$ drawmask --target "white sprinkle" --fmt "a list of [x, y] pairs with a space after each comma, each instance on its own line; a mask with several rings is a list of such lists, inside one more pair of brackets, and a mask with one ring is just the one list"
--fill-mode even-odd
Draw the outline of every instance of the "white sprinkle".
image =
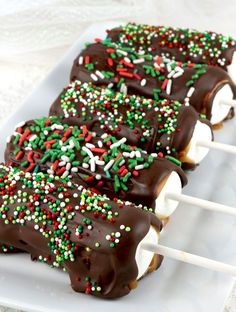
[[95, 161], [96, 164], [101, 166], [105, 165], [105, 162], [101, 160], [97, 159]]
[[84, 57], [80, 56], [78, 62], [79, 65], [82, 65], [83, 63], [83, 58]]
[[110, 235], [106, 235], [106, 240], [110, 240], [111, 238], [111, 236]]
[[34, 227], [35, 230], [39, 230], [39, 225], [37, 223]]
[[169, 79], [167, 84], [166, 91], [166, 92], [169, 96], [171, 92], [172, 81], [173, 80]]
[[125, 160], [123, 159], [119, 164], [120, 167], [125, 164]]
[[125, 229], [125, 225], [121, 225], [120, 228], [121, 230]]
[[75, 172], [74, 173], [78, 172], [78, 168], [77, 167], [73, 167], [71, 170], [71, 172]]
[[104, 168], [104, 171], [108, 171], [112, 166], [114, 162], [114, 159], [111, 159], [106, 165]]
[[69, 162], [70, 161], [69, 157], [65, 156], [67, 155], [62, 155], [61, 157], [62, 161]]
[[98, 81], [98, 77], [94, 74], [93, 73], [90, 75], [91, 77], [94, 81]]
[[98, 174], [94, 177], [98, 180], [100, 180], [102, 178], [100, 174]]
[[97, 76], [101, 78], [102, 79], [104, 79], [105, 78], [103, 74], [98, 70], [95, 71], [95, 72]]
[[167, 78], [172, 78], [170, 77], [174, 76], [175, 72], [175, 70], [172, 70], [167, 76]]
[[97, 143], [99, 148], [102, 148], [103, 146], [102, 140], [101, 142], [100, 139]]
[[175, 73], [172, 78], [174, 78], [174, 79], [179, 77], [182, 76], [183, 72], [184, 71], [179, 71]]
[[144, 169], [144, 165], [142, 164], [135, 166], [135, 170], [140, 170]]
[[194, 92], [195, 90], [195, 88], [193, 87], [191, 87], [188, 92], [187, 95], [188, 98], [190, 98]]
[[95, 166], [95, 160], [96, 159], [92, 158], [90, 160], [90, 170], [93, 172], [95, 172], [96, 167]]
[[[62, 208], [66, 206], [65, 202], [61, 202], [60, 204], [60, 208], [61, 206]], [[59, 221], [60, 221], [60, 220], [59, 219]]]
[[142, 87], [146, 85], [146, 79], [142, 79], [140, 83], [140, 84]]
[[131, 63], [131, 60], [127, 57], [125, 57], [124, 60], [125, 62], [130, 63]]
[[118, 49], [115, 51], [125, 56], [127, 56], [128, 53], [125, 51]]
[[136, 154], [135, 151], [132, 151], [130, 154], [130, 158], [134, 158]]
[[15, 126], [15, 129], [22, 127], [25, 125], [25, 121], [23, 121], [19, 123]]
[[123, 138], [116, 142], [111, 145], [110, 144], [110, 149], [113, 149], [114, 147], [118, 147], [127, 141], [127, 138], [123, 137], [125, 138]]
[[141, 152], [140, 151], [136, 151], [136, 153], [135, 151], [136, 157], [140, 158], [141, 156]]
[[66, 170], [70, 170], [71, 166], [71, 163], [67, 163], [66, 168]]
[[82, 149], [83, 150], [87, 153], [90, 158], [93, 158], [94, 156], [92, 152], [91, 153], [91, 149], [90, 151], [86, 146], [83, 146]]
[[109, 83], [107, 87], [110, 89], [112, 88], [114, 84], [113, 83]]
[[142, 63], [145, 61], [144, 58], [141, 58], [133, 60], [133, 64], [137, 64]]
[[121, 233], [120, 232], [116, 232], [115, 235], [116, 239], [117, 238], [121, 237]]
[[51, 130], [62, 130], [65, 128], [61, 125], [54, 124], [51, 126]]
[[58, 162], [60, 163], [58, 164], [60, 167], [65, 166], [66, 162], [64, 161], [60, 161], [62, 162]]
[[65, 170], [67, 171], [64, 171], [63, 176], [62, 174], [61, 178], [65, 178], [69, 175], [69, 171]]
[[130, 157], [130, 153], [128, 152], [123, 152], [123, 156], [126, 157]]
[[37, 137], [37, 135], [35, 134], [31, 136], [29, 140], [29, 142], [30, 142], [34, 141]]
[[103, 139], [107, 138], [108, 134], [106, 133], [105, 133], [100, 137]]
[[125, 83], [122, 83], [120, 88], [120, 92], [125, 94], [126, 96], [127, 94], [127, 90], [128, 92], [127, 85], [126, 87]]
[[90, 143], [86, 143], [86, 147], [90, 148], [88, 149], [95, 148], [95, 145]]
[[90, 166], [86, 163], [82, 163], [82, 167], [86, 169], [90, 168], [88, 167]]
[[67, 151], [67, 147], [66, 146], [62, 146], [61, 149], [64, 153], [65, 152]]

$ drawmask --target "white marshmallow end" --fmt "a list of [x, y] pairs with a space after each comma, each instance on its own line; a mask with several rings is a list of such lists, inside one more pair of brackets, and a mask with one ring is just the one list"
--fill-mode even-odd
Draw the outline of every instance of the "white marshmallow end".
[[213, 125], [217, 124], [223, 121], [227, 116], [231, 107], [228, 105], [223, 103], [223, 100], [232, 100], [233, 98], [233, 93], [231, 88], [229, 84], [224, 84], [226, 85], [222, 86], [216, 94], [213, 100], [212, 110], [211, 112], [212, 116], [210, 120]]
[[204, 139], [204, 141], [212, 141], [212, 132], [210, 127], [206, 124], [199, 121], [197, 121], [189, 146], [188, 153], [187, 151], [186, 157], [194, 163], [196, 164], [200, 163], [207, 154], [208, 154], [209, 150], [208, 148], [204, 147], [198, 145], [197, 142]]
[[230, 65], [227, 66], [227, 71], [229, 75], [235, 84], [236, 82], [236, 52], [234, 52], [232, 57], [232, 61]]
[[168, 178], [159, 195], [156, 200], [156, 205], [155, 212], [158, 217], [162, 219], [168, 217], [174, 212], [177, 207], [179, 203], [178, 201], [169, 199], [166, 198], [166, 194], [169, 192], [180, 194], [182, 193], [182, 183], [179, 175], [177, 172], [173, 171]]
[[158, 244], [159, 240], [159, 234], [152, 225], [144, 238], [142, 240], [137, 247], [136, 252], [135, 258], [138, 269], [138, 275], [137, 279], [139, 279], [143, 276], [145, 275], [145, 274], [148, 270], [153, 258], [155, 254], [152, 252], [142, 249], [141, 245], [144, 243], [149, 243]]

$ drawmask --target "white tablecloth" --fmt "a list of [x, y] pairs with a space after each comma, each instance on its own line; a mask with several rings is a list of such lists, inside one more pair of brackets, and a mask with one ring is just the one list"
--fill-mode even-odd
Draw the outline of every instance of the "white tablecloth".
[[[95, 1], [89, 0], [33, 0], [0, 0], [0, 122], [10, 115], [21, 103], [25, 98], [49, 72], [88, 25], [94, 22], [115, 19], [119, 20], [178, 26], [194, 27], [201, 30], [210, 29], [236, 36], [235, 20], [236, 12], [236, 0], [229, 0], [225, 2], [221, 0], [203, 0], [193, 1], [181, 0], [175, 1], [167, 0], [163, 1], [147, 0], [99, 0]], [[236, 312], [236, 287], [227, 301], [225, 311]], [[11, 309], [0, 307], [0, 311], [16, 311]]]

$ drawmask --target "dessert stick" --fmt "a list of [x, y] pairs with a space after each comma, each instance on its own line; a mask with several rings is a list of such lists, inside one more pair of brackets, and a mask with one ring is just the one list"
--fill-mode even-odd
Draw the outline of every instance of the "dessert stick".
[[155, 253], [160, 254], [163, 256], [167, 257], [187, 263], [202, 267], [211, 270], [213, 270], [227, 274], [229, 274], [235, 276], [236, 274], [236, 267], [232, 265], [227, 264], [207, 258], [196, 255], [180, 250], [161, 245], [162, 244], [155, 244], [143, 242], [140, 247], [148, 251]]
[[176, 28], [164, 26], [154, 26], [142, 24], [129, 23], [125, 25], [115, 28], [108, 31], [108, 38], [113, 42], [119, 43], [128, 47], [133, 48], [141, 53], [151, 53], [157, 55], [164, 55], [172, 59], [183, 62], [203, 63], [210, 65], [217, 66], [228, 72], [233, 81], [236, 82], [236, 42], [231, 36], [227, 36], [211, 31], [205, 31], [201, 32], [197, 30], [192, 29]]
[[[118, 91], [128, 94], [144, 95], [148, 98], [160, 99], [177, 100], [187, 106], [192, 105], [198, 113], [203, 114], [210, 120], [213, 125], [221, 123], [224, 119], [232, 117], [232, 111], [229, 105], [224, 105], [226, 99], [228, 104], [235, 96], [235, 85], [229, 76], [223, 69], [203, 64], [186, 63], [176, 62], [167, 58], [146, 53], [145, 55], [137, 52], [134, 49], [121, 46], [111, 42], [107, 39], [87, 46], [79, 55], [75, 60], [71, 72], [71, 80], [80, 80], [84, 82], [92, 82], [97, 85], [106, 85]], [[232, 101], [232, 106], [236, 103]]]
[[[60, 117], [52, 116], [17, 125], [15, 134], [11, 137], [6, 149], [5, 156], [6, 163], [23, 170], [27, 172], [44, 172], [70, 178], [77, 183], [106, 194], [111, 198], [117, 197], [126, 200], [145, 206], [147, 210], [155, 212], [158, 217], [162, 219], [168, 218], [176, 209], [180, 201], [184, 201], [185, 197], [181, 198], [182, 187], [186, 184], [187, 180], [181, 168], [172, 162], [155, 154], [148, 154], [138, 148], [125, 145], [126, 137], [119, 140], [107, 134], [100, 135], [88, 131], [85, 125], [80, 128], [76, 126], [70, 126], [62, 122]], [[216, 211], [230, 214], [235, 216], [236, 209], [232, 207], [211, 203], [210, 209], [208, 201], [204, 206], [202, 199], [201, 207], [212, 210], [212, 206], [216, 205]], [[178, 196], [178, 200], [172, 199], [170, 194]], [[180, 165], [179, 161], [172, 157], [171, 160]]]
[[104, 88], [100, 86], [96, 86], [91, 83], [85, 83], [75, 80], [64, 89], [52, 105], [50, 109], [50, 115], [64, 116], [67, 123], [81, 125], [86, 124], [89, 130], [94, 131], [99, 134], [106, 132], [118, 138], [127, 137], [127, 143], [138, 146], [149, 153], [160, 153], [177, 158], [182, 162], [182, 169], [193, 169], [207, 154], [210, 148], [226, 151], [225, 152], [236, 154], [236, 147], [220, 143], [212, 142], [213, 138], [212, 131], [209, 122], [201, 118], [191, 106], [183, 106], [180, 102], [171, 100], [160, 100], [158, 101], [140, 96], [130, 95], [125, 95], [119, 92], [115, 92], [108, 88]]
[[178, 194], [171, 192], [165, 193], [165, 195], [166, 201], [170, 200], [174, 200], [179, 202], [188, 204], [193, 205], [197, 207], [212, 211], [218, 212], [226, 214], [233, 216], [236, 216], [236, 208], [226, 205], [217, 203], [191, 196], [183, 194]]
[[170, 248], [159, 244], [159, 237], [162, 226], [160, 221], [152, 214], [144, 211], [130, 203], [125, 203], [120, 200], [112, 201], [105, 196], [99, 195], [76, 184], [67, 179], [61, 179], [56, 176], [39, 173], [25, 173], [17, 169], [4, 165], [0, 165], [1, 188], [0, 193], [0, 242], [4, 245], [16, 247], [16, 252], [25, 251], [31, 254], [32, 260], [39, 260], [54, 267], [64, 269], [69, 275], [72, 288], [78, 292], [82, 292], [103, 298], [117, 298], [125, 295], [137, 286], [137, 281], [145, 275], [159, 267], [163, 259], [159, 252], [175, 259], [218, 271], [235, 275], [236, 269], [232, 266]]

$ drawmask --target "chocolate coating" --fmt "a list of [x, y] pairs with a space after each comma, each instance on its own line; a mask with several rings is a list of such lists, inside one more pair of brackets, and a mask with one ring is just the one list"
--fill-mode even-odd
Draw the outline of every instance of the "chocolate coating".
[[116, 138], [106, 134], [102, 136], [96, 135], [88, 131], [85, 125], [80, 128], [63, 123], [60, 117], [53, 116], [30, 121], [22, 126], [18, 127], [7, 145], [5, 153], [5, 159], [6, 163], [29, 172], [37, 172], [39, 171], [51, 173], [64, 177], [71, 177], [77, 184], [96, 189], [111, 198], [116, 197], [136, 203], [151, 208], [155, 208], [155, 201], [157, 197], [159, 185], [174, 171], [178, 173], [184, 186], [187, 181], [186, 177], [181, 168], [168, 160], [163, 158], [155, 158], [150, 155], [146, 154], [139, 149], [125, 144], [126, 139], [117, 140]]
[[170, 60], [149, 54], [139, 54], [130, 48], [126, 48], [105, 40], [99, 43], [91, 44], [81, 52], [74, 62], [71, 73], [71, 80], [79, 80], [83, 82], [91, 82], [97, 85], [110, 85], [116, 90], [130, 94], [143, 95], [148, 98], [161, 99], [177, 100], [186, 105], [190, 104], [195, 108], [198, 113], [206, 115], [207, 119], [211, 119], [211, 111], [214, 97], [221, 87], [227, 84], [231, 87], [232, 91], [235, 97], [235, 85], [229, 76], [223, 69], [203, 64], [183, 63]]
[[[38, 259], [56, 267], [64, 268], [69, 274], [72, 288], [76, 291], [104, 298], [114, 298], [124, 296], [130, 292], [130, 285], [136, 280], [138, 272], [135, 256], [136, 248], [152, 226], [160, 233], [162, 225], [160, 221], [152, 214], [144, 211], [130, 204], [124, 204], [121, 200], [113, 201], [104, 196], [98, 195], [90, 190], [84, 189], [66, 179], [61, 180], [57, 177], [39, 173], [35, 174], [25, 173], [8, 166], [0, 165], [0, 177], [1, 181], [0, 200], [0, 243], [13, 246], [20, 250], [30, 253], [34, 260]], [[162, 259], [160, 257], [159, 266]]]
[[[185, 106], [177, 101], [161, 100], [157, 101], [140, 96], [130, 95], [125, 95], [121, 93], [112, 91], [111, 89], [80, 82], [76, 80], [67, 86], [62, 92], [50, 108], [50, 115], [63, 116], [66, 118], [63, 122], [80, 126], [85, 124], [89, 130], [101, 135], [105, 132], [110, 134], [119, 139], [126, 138], [128, 144], [137, 146], [150, 153], [159, 153], [180, 159], [182, 153], [188, 146], [192, 137], [196, 123], [200, 119], [196, 111], [190, 106]], [[205, 119], [200, 121], [212, 126]], [[194, 167], [196, 164], [190, 164], [188, 159], [186, 162]], [[183, 168], [187, 167], [183, 159]]]
[[236, 50], [236, 44], [234, 39], [230, 36], [226, 36], [210, 31], [200, 32], [196, 30], [180, 28], [176, 28], [163, 26], [154, 26], [142, 24], [128, 23], [127, 25], [121, 26], [108, 31], [108, 37], [111, 41], [133, 48], [138, 51], [147, 51], [152, 54], [165, 55], [175, 60], [183, 62], [204, 63], [208, 65], [217, 66], [227, 71], [227, 66], [231, 64], [233, 54]]

